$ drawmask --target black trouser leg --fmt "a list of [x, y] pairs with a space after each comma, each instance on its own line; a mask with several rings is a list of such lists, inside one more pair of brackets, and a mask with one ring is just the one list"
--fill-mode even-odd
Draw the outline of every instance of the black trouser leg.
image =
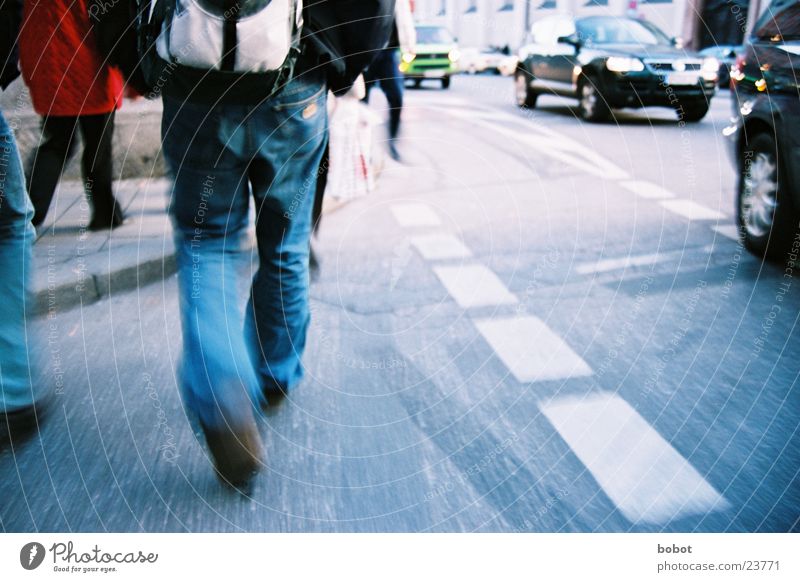
[[112, 143], [115, 111], [106, 114], [81, 116], [79, 120], [84, 146], [82, 158], [82, 171], [86, 194], [93, 207], [93, 215], [90, 228], [96, 229], [114, 227], [122, 222], [122, 212], [113, 194], [113, 150]]
[[27, 175], [27, 181], [28, 191], [35, 210], [33, 221], [34, 226], [39, 226], [45, 219], [57, 185], [64, 168], [74, 152], [75, 147], [74, 140], [78, 119], [74, 117], [49, 116], [42, 119], [41, 141], [29, 160]]

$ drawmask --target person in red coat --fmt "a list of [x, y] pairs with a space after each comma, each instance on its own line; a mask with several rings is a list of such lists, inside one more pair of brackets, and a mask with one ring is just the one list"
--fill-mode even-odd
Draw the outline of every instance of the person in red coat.
[[36, 112], [42, 116], [42, 133], [40, 141], [29, 162], [27, 176], [29, 193], [35, 210], [33, 224], [38, 227], [44, 221], [60, 176], [75, 149], [75, 135], [79, 129], [83, 140], [82, 171], [85, 191], [92, 207], [91, 230], [114, 228], [123, 222], [123, 213], [112, 192], [113, 165], [112, 142], [115, 112], [122, 104], [123, 78], [117, 70], [107, 65], [99, 50], [88, 12], [88, 0], [25, 0], [23, 22], [19, 38], [20, 67]]

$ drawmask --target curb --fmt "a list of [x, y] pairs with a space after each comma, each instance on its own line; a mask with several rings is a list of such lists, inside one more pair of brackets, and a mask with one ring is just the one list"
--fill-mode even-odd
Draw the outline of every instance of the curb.
[[157, 257], [153, 257], [133, 265], [129, 265], [113, 271], [89, 273], [71, 271], [72, 276], [55, 284], [37, 285], [34, 294], [34, 306], [32, 312], [35, 317], [47, 316], [60, 311], [91, 304], [117, 293], [126, 292], [164, 279], [176, 273], [177, 267], [174, 252]]

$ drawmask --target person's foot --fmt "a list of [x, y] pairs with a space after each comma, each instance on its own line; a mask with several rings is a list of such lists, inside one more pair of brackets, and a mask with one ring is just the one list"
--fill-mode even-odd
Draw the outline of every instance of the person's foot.
[[200, 422], [208, 447], [213, 457], [216, 471], [221, 479], [232, 486], [239, 488], [247, 486], [252, 478], [256, 475], [260, 468], [263, 452], [262, 442], [257, 427], [254, 415], [248, 403], [234, 415], [221, 415], [217, 422], [212, 426]]
[[46, 413], [47, 407], [44, 400], [34, 404], [18, 410], [4, 412], [0, 412], [0, 444], [4, 444], [8, 442], [12, 442], [16, 443], [32, 435], [39, 427]]
[[287, 392], [282, 389], [278, 388], [273, 389], [264, 389], [263, 391], [264, 397], [267, 402], [269, 406], [273, 407], [283, 403], [287, 396]]
[[397, 148], [394, 140], [390, 140], [388, 143], [388, 149], [390, 156], [393, 160], [397, 162], [401, 162], [401, 157]]
[[311, 282], [315, 282], [318, 280], [320, 272], [320, 264], [313, 246], [310, 248], [309, 261], [309, 274]]

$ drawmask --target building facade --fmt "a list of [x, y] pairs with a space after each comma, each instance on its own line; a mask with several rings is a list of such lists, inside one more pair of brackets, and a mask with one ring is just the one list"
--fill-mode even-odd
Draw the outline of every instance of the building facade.
[[651, 21], [671, 36], [682, 38], [687, 46], [699, 48], [713, 44], [738, 44], [749, 30], [754, 19], [750, 15], [758, 15], [769, 0], [415, 0], [414, 5], [415, 18], [420, 22], [445, 25], [457, 37], [461, 46], [482, 48], [491, 46], [502, 47], [507, 46], [514, 51], [523, 44], [531, 24], [549, 15], [564, 13], [579, 15], [603, 14], [620, 15], [634, 15]]

